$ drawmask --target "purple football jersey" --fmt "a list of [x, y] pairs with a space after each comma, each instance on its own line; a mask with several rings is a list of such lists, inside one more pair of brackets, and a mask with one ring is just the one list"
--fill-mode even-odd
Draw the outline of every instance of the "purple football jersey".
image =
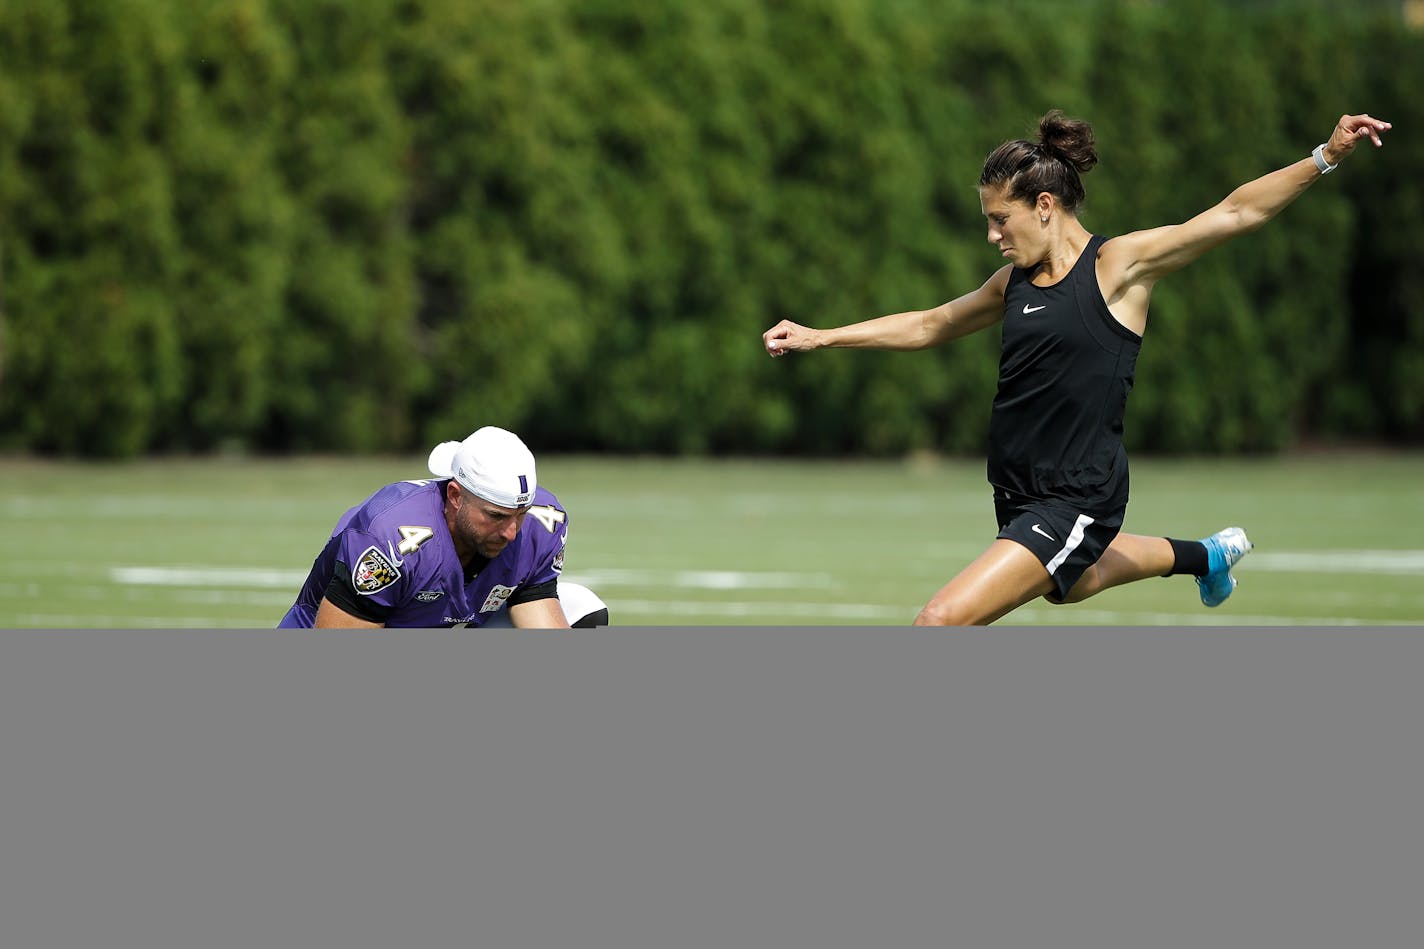
[[386, 615], [386, 626], [428, 628], [483, 624], [521, 588], [555, 581], [562, 570], [568, 516], [552, 493], [540, 486], [516, 537], [467, 583], [444, 517], [445, 480], [415, 480], [387, 485], [339, 518], [330, 540], [317, 558], [297, 599], [278, 627], [311, 627], [318, 607], [338, 569], [347, 571], [357, 596], [370, 598], [371, 605]]

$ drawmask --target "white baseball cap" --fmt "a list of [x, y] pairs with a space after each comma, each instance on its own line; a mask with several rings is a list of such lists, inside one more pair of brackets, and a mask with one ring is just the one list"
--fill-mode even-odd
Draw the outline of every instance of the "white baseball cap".
[[428, 460], [429, 471], [441, 478], [452, 478], [476, 496], [502, 507], [521, 508], [531, 504], [537, 486], [534, 456], [518, 436], [501, 428], [486, 425], [461, 441], [442, 442], [432, 450]]

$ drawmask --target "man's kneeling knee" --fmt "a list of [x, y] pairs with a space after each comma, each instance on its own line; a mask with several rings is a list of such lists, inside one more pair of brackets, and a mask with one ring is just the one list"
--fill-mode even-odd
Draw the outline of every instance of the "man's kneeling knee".
[[607, 606], [595, 593], [583, 585], [560, 581], [559, 586], [559, 597], [561, 606], [571, 627], [576, 628], [591, 628], [609, 625], [609, 614]]

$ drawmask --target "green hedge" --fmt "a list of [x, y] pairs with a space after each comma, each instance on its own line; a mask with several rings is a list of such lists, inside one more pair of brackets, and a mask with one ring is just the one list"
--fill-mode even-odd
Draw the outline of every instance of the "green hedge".
[[1128, 426], [1134, 448], [1179, 451], [1272, 451], [1312, 436], [1424, 443], [1424, 182], [1420, 181], [1424, 39], [1379, 5], [1346, 13], [1318, 4], [938, 2], [934, 0], [737, 0], [652, 4], [631, 0], [32, 0], [0, 7], [0, 448], [119, 458], [157, 451], [409, 451], [489, 422], [514, 428], [545, 449], [705, 453], [817, 454], [981, 451], [996, 371], [996, 332], [924, 354], [833, 352], [772, 362], [760, 349], [759, 334], [782, 316], [821, 326], [935, 304], [978, 285], [996, 266], [973, 187], [984, 155], [1002, 139], [1031, 134], [1038, 115], [1055, 106], [1094, 121], [1104, 162], [1089, 178], [1084, 223], [1104, 234], [1179, 221], [1216, 202], [1237, 184], [1303, 155], [1343, 112], [1366, 109], [1397, 124], [1385, 150], [1357, 157], [1266, 227], [1165, 281], [1157, 291]]

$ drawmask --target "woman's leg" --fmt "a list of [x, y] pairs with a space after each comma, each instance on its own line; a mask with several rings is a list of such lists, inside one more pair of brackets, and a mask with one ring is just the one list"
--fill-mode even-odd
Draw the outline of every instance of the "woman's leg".
[[1079, 602], [1112, 587], [1147, 578], [1164, 576], [1172, 572], [1175, 562], [1175, 554], [1168, 538], [1119, 533], [1096, 563], [1085, 571], [1061, 602], [1070, 603]]
[[997, 538], [988, 549], [937, 592], [916, 618], [915, 625], [940, 626], [988, 625], [1026, 602], [1052, 592], [1054, 584], [1046, 569], [1034, 553], [1014, 541]]

